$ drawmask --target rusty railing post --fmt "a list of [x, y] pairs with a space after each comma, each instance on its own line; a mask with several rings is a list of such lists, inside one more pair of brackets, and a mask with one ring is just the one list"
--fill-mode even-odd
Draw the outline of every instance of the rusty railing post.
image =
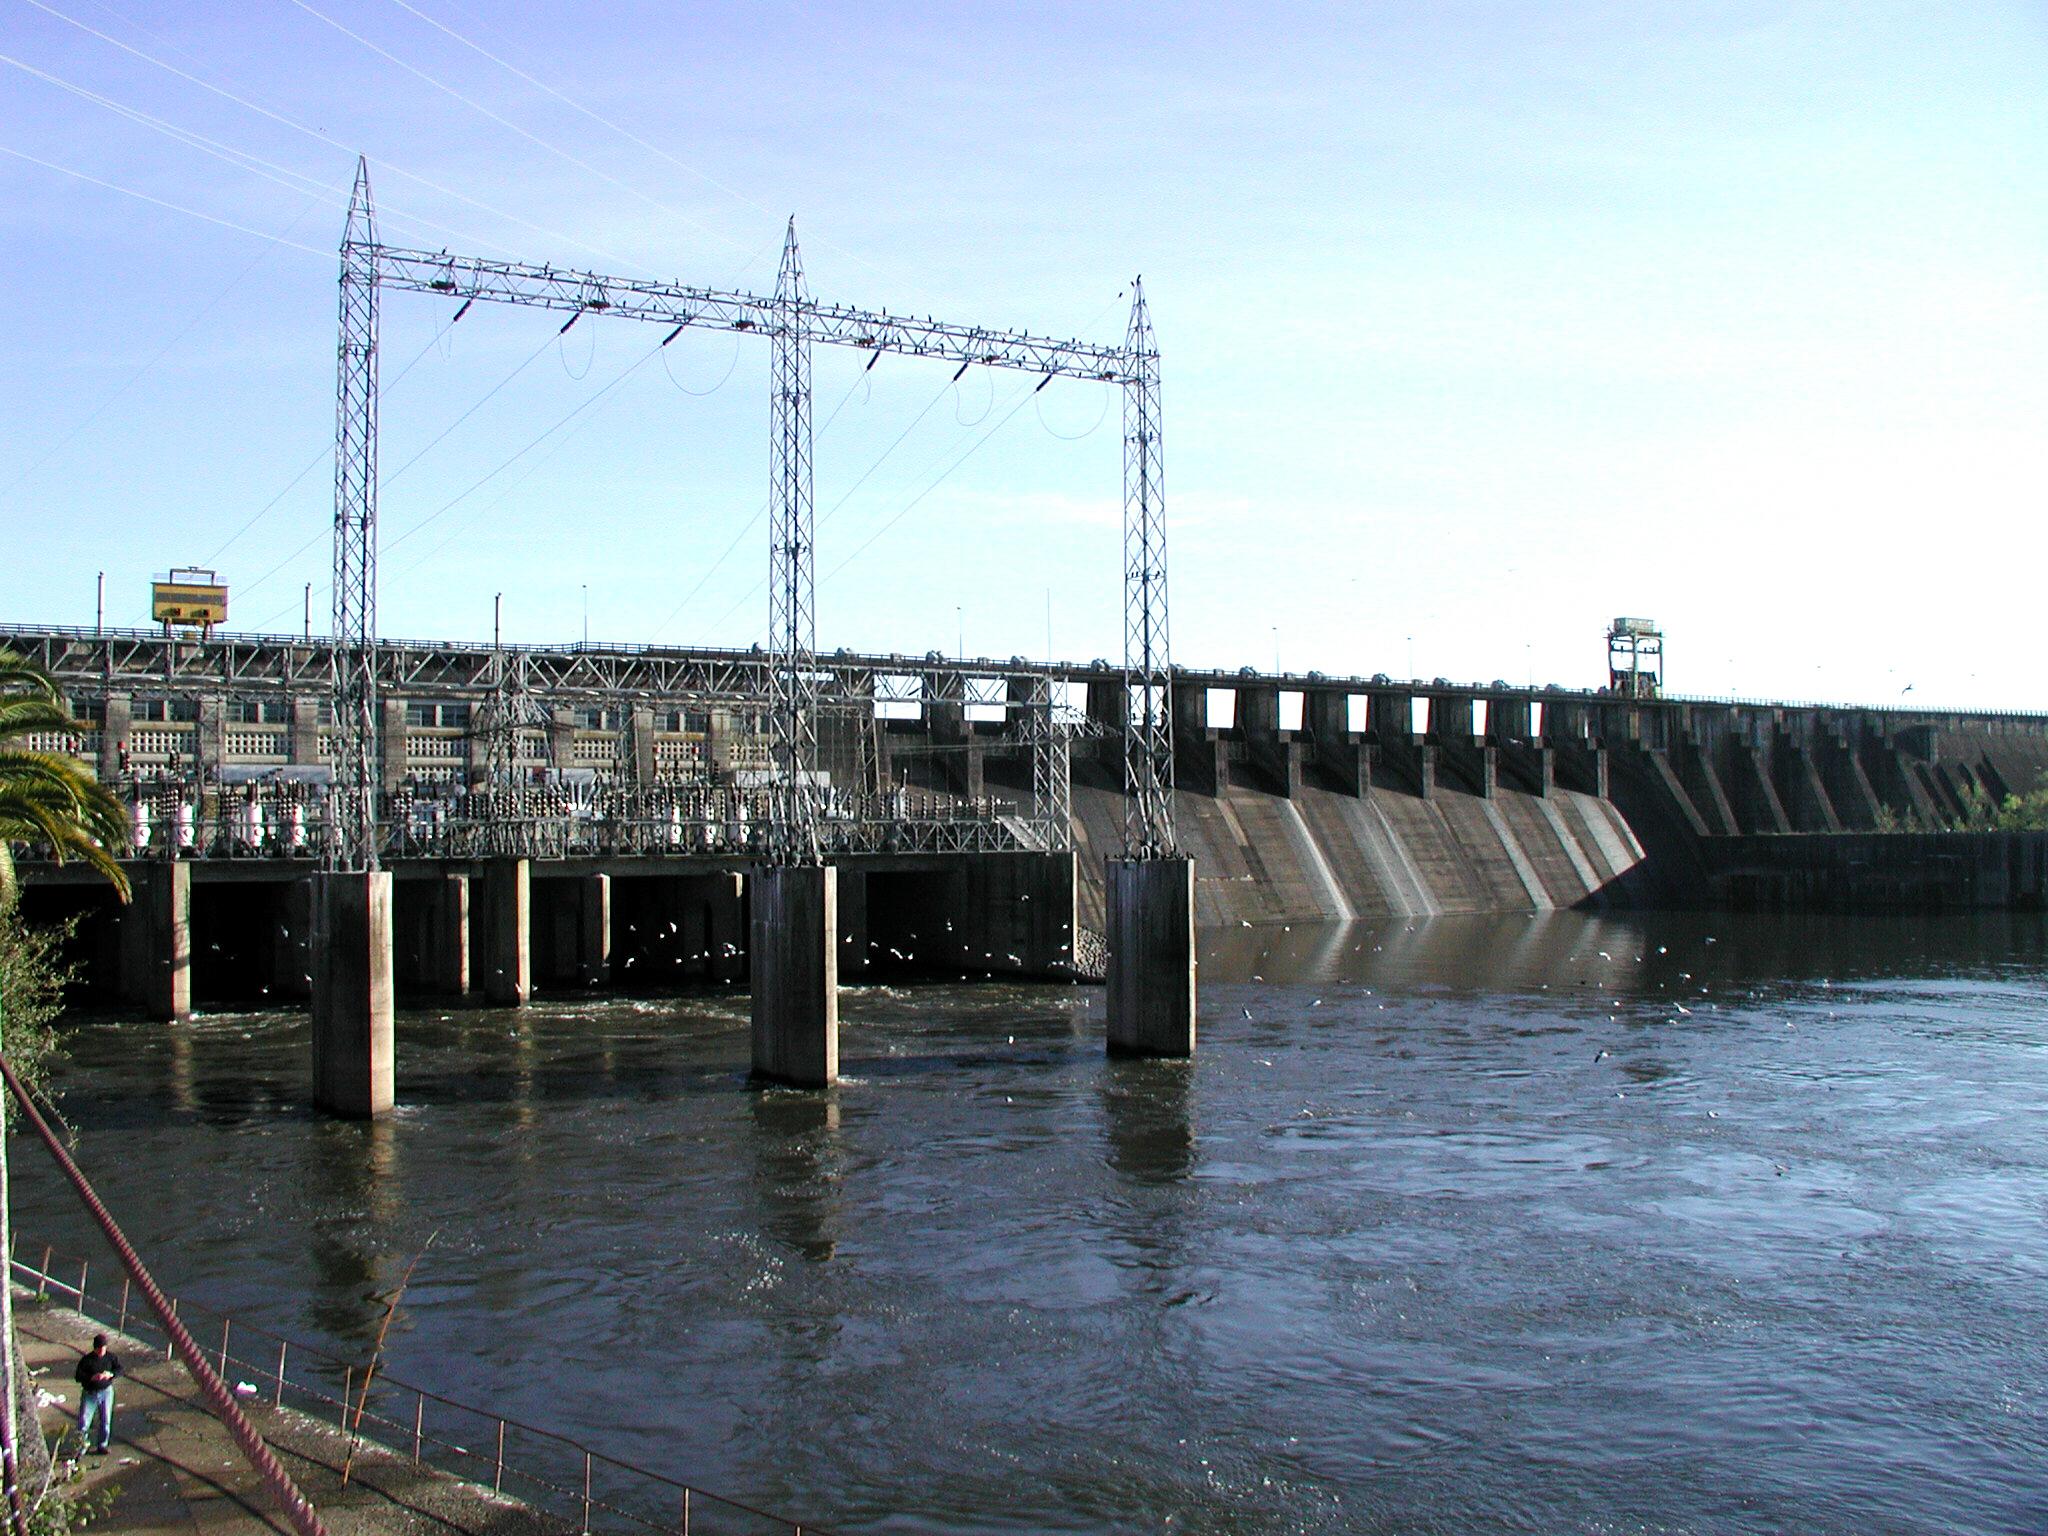
[[46, 1299], [48, 1293], [49, 1267], [53, 1250], [53, 1245], [46, 1245], [41, 1262], [37, 1295], [38, 1301]]
[[81, 1313], [85, 1312], [87, 1289], [87, 1280], [89, 1261], [81, 1260], [80, 1275], [78, 1286], [78, 1309]]
[[125, 1325], [129, 1302], [131, 1281], [124, 1276], [122, 1284], [118, 1321], [116, 1329], [117, 1333], [125, 1332]]
[[422, 1460], [424, 1391], [416, 1392], [416, 1405], [414, 1429], [414, 1461], [417, 1466]]
[[493, 1492], [500, 1492], [502, 1488], [502, 1480], [504, 1468], [504, 1450], [506, 1423], [501, 1417], [498, 1421], [497, 1434], [496, 1463], [494, 1475]]

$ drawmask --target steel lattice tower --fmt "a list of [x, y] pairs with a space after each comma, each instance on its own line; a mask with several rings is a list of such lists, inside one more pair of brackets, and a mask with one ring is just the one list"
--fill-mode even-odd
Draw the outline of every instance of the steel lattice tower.
[[815, 571], [813, 533], [812, 417], [810, 308], [792, 217], [788, 224], [774, 299], [775, 328], [772, 335], [770, 553], [771, 746], [781, 810], [771, 831], [773, 858], [781, 864], [821, 862], [812, 780], [817, 764], [817, 673], [815, 653]]
[[1063, 850], [1073, 847], [1070, 748], [1065, 721], [1060, 720], [1054, 699], [1054, 680], [1049, 673], [1031, 678], [1024, 732], [1032, 744], [1033, 796], [1034, 815], [1045, 825], [1048, 851]]
[[333, 830], [327, 846], [326, 866], [338, 871], [365, 871], [377, 868], [376, 799], [380, 781], [376, 768], [377, 696], [375, 659], [377, 626], [377, 478], [379, 277], [375, 223], [366, 162], [360, 157], [341, 252], [332, 594], [331, 694], [332, 698]]
[[1174, 822], [1174, 770], [1159, 359], [1141, 278], [1134, 283], [1134, 300], [1125, 343], [1124, 422], [1124, 640], [1126, 821], [1123, 855], [1132, 859], [1167, 858], [1178, 853]]
[[[1125, 342], [1115, 347], [814, 301], [807, 290], [791, 218], [773, 297], [552, 267], [377, 245], [365, 167], [360, 165], [343, 248], [334, 589], [334, 751], [338, 818], [332, 862], [341, 869], [375, 865], [376, 725], [375, 648], [376, 338], [379, 285], [474, 303], [479, 300], [661, 323], [675, 329], [702, 325], [766, 336], [772, 342], [769, 705], [776, 813], [771, 820], [769, 858], [783, 864], [820, 863], [819, 806], [811, 348], [817, 343], [981, 366], [1120, 385], [1125, 391], [1125, 779], [1128, 798], [1123, 854], [1135, 860], [1176, 856], [1159, 359], [1141, 283], [1137, 284]], [[1041, 801], [1058, 806], [1064, 742], [1048, 731]]]

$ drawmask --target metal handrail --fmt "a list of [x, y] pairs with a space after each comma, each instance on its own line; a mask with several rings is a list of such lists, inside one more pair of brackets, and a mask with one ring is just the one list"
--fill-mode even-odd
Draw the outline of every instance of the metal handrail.
[[[1226, 670], [1175, 665], [1172, 678], [1179, 684], [1204, 684], [1224, 691], [1244, 682], [1291, 691], [1392, 692], [1427, 697], [1497, 697], [1590, 704], [1634, 704], [1653, 709], [1685, 705], [1810, 710], [1991, 721], [2048, 722], [2048, 712], [1938, 705], [1665, 693], [1654, 699], [1628, 700], [1596, 688], [1404, 679], [1376, 676]], [[842, 666], [878, 671], [969, 673], [1011, 675], [1041, 674], [1076, 683], [1114, 677], [1118, 668], [1068, 661], [1021, 663], [990, 658], [940, 658], [854, 653], [818, 657], [822, 672]], [[535, 655], [685, 657], [732, 663], [766, 663], [763, 652], [744, 648], [609, 642], [520, 643], [505, 650]], [[88, 641], [113, 639], [143, 642], [163, 640], [163, 630], [17, 623], [3, 623], [0, 635]], [[328, 636], [223, 630], [210, 639], [181, 638], [180, 643], [198, 647], [234, 644], [324, 649]], [[482, 652], [493, 648], [485, 641], [417, 640], [382, 637], [381, 649]]]
[[[363, 1437], [391, 1454], [496, 1492], [513, 1494], [519, 1487], [539, 1496], [521, 1496], [544, 1512], [579, 1521], [578, 1530], [592, 1532], [593, 1515], [610, 1515], [631, 1529], [665, 1536], [717, 1536], [722, 1531], [788, 1531], [793, 1536], [832, 1536], [826, 1528], [754, 1507], [590, 1448], [573, 1438], [494, 1412], [484, 1410], [400, 1379], [380, 1367], [366, 1401], [355, 1386], [364, 1369], [358, 1363], [180, 1297], [171, 1299], [177, 1318], [196, 1334], [202, 1318], [219, 1341], [207, 1350], [223, 1378], [236, 1371], [237, 1391], [247, 1399], [267, 1395], [273, 1408], [315, 1410], [307, 1415], [354, 1436], [366, 1424], [375, 1432]], [[10, 1256], [10, 1271], [23, 1284], [33, 1285], [39, 1301], [52, 1295], [71, 1298], [82, 1315], [111, 1323], [115, 1332], [142, 1339], [144, 1334], [164, 1335], [142, 1312], [131, 1313], [131, 1287], [124, 1276], [117, 1301], [88, 1295], [89, 1263], [45, 1245], [38, 1263]], [[428, 1425], [429, 1404], [449, 1415], [467, 1415], [490, 1438], [490, 1450], [476, 1450], [446, 1436], [458, 1431]], [[541, 1469], [538, 1456], [523, 1463], [507, 1452], [520, 1438], [560, 1449], [558, 1464], [571, 1470]], [[233, 1352], [251, 1338], [264, 1342], [263, 1360]], [[53, 1266], [76, 1264], [76, 1281], [60, 1278]], [[241, 1387], [266, 1384], [267, 1392], [241, 1393]]]

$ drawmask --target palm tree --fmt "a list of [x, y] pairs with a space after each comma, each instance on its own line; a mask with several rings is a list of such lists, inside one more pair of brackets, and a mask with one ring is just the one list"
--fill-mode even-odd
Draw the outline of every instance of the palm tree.
[[58, 862], [77, 855], [105, 876], [125, 901], [129, 882], [115, 855], [127, 836], [127, 819], [120, 802], [99, 783], [87, 767], [65, 753], [36, 750], [25, 743], [32, 734], [78, 731], [52, 678], [17, 652], [0, 648], [0, 901], [11, 900], [16, 885], [10, 842], [29, 841], [47, 844]]

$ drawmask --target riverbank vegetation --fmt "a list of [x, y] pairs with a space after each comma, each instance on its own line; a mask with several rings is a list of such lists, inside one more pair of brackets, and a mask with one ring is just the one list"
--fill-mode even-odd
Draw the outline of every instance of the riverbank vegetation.
[[1932, 823], [1912, 812], [1902, 816], [1887, 807], [1879, 807], [1876, 829], [1881, 832], [1965, 831], [1972, 832], [2029, 832], [2048, 831], [2048, 771], [2039, 776], [2036, 787], [2025, 794], [2008, 794], [2002, 802], [1974, 784], [1961, 791], [1961, 813], [1937, 817]]

